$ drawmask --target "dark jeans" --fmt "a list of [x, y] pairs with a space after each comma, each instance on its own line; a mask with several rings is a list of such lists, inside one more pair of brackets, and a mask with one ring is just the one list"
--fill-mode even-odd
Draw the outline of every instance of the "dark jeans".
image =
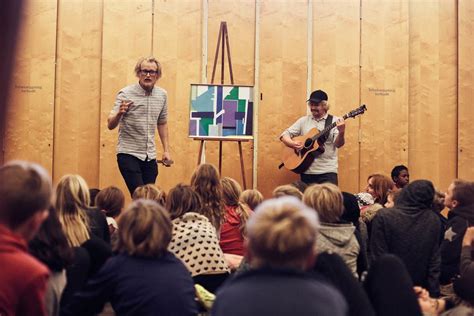
[[130, 193], [132, 195], [136, 188], [145, 184], [155, 183], [158, 173], [158, 169], [156, 159], [151, 160], [147, 161], [143, 161], [131, 155], [127, 154], [117, 154], [117, 160], [120, 171]]
[[322, 174], [301, 174], [301, 181], [309, 185], [315, 183], [319, 184], [327, 182], [332, 183], [336, 185], [338, 185], [338, 178], [337, 173], [326, 173]]

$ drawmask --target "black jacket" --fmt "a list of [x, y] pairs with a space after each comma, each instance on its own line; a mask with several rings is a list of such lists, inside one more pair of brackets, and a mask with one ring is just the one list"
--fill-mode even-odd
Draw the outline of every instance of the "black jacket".
[[459, 274], [460, 258], [461, 254], [462, 242], [466, 229], [470, 226], [474, 225], [474, 205], [467, 205], [454, 208], [448, 213], [448, 220], [444, 237], [441, 243], [441, 275], [440, 280], [441, 284], [449, 284], [455, 276]]
[[439, 243], [441, 224], [437, 216], [431, 209], [434, 193], [432, 182], [425, 180], [418, 180], [411, 183], [402, 190], [394, 208], [381, 209], [374, 218], [372, 224], [372, 233], [370, 243], [371, 254], [373, 260], [385, 253], [393, 254], [399, 257], [405, 264], [414, 284], [427, 288], [433, 296], [439, 295], [439, 282], [440, 264]]

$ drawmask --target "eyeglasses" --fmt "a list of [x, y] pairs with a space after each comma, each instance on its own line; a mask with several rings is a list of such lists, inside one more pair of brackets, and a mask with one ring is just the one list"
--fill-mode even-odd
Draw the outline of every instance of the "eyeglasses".
[[140, 74], [146, 76], [146, 75], [155, 76], [158, 74], [158, 71], [154, 70], [150, 70], [142, 69], [140, 70]]

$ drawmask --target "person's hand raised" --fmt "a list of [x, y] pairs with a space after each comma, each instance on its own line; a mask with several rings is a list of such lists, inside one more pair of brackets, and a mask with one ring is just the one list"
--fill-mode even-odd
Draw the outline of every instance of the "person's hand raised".
[[128, 112], [128, 111], [130, 107], [133, 103], [133, 101], [127, 100], [122, 100], [121, 103], [119, 111], [120, 116], [121, 115], [123, 115]]

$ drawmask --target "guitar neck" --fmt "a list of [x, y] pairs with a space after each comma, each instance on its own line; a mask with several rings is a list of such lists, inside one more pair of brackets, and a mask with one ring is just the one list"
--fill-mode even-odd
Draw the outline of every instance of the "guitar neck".
[[[337, 125], [337, 122], [334, 122], [325, 128], [319, 133], [312, 138], [313, 140], [314, 141], [328, 133], [331, 130]], [[342, 117], [344, 121], [345, 120], [348, 118], [347, 114]]]

